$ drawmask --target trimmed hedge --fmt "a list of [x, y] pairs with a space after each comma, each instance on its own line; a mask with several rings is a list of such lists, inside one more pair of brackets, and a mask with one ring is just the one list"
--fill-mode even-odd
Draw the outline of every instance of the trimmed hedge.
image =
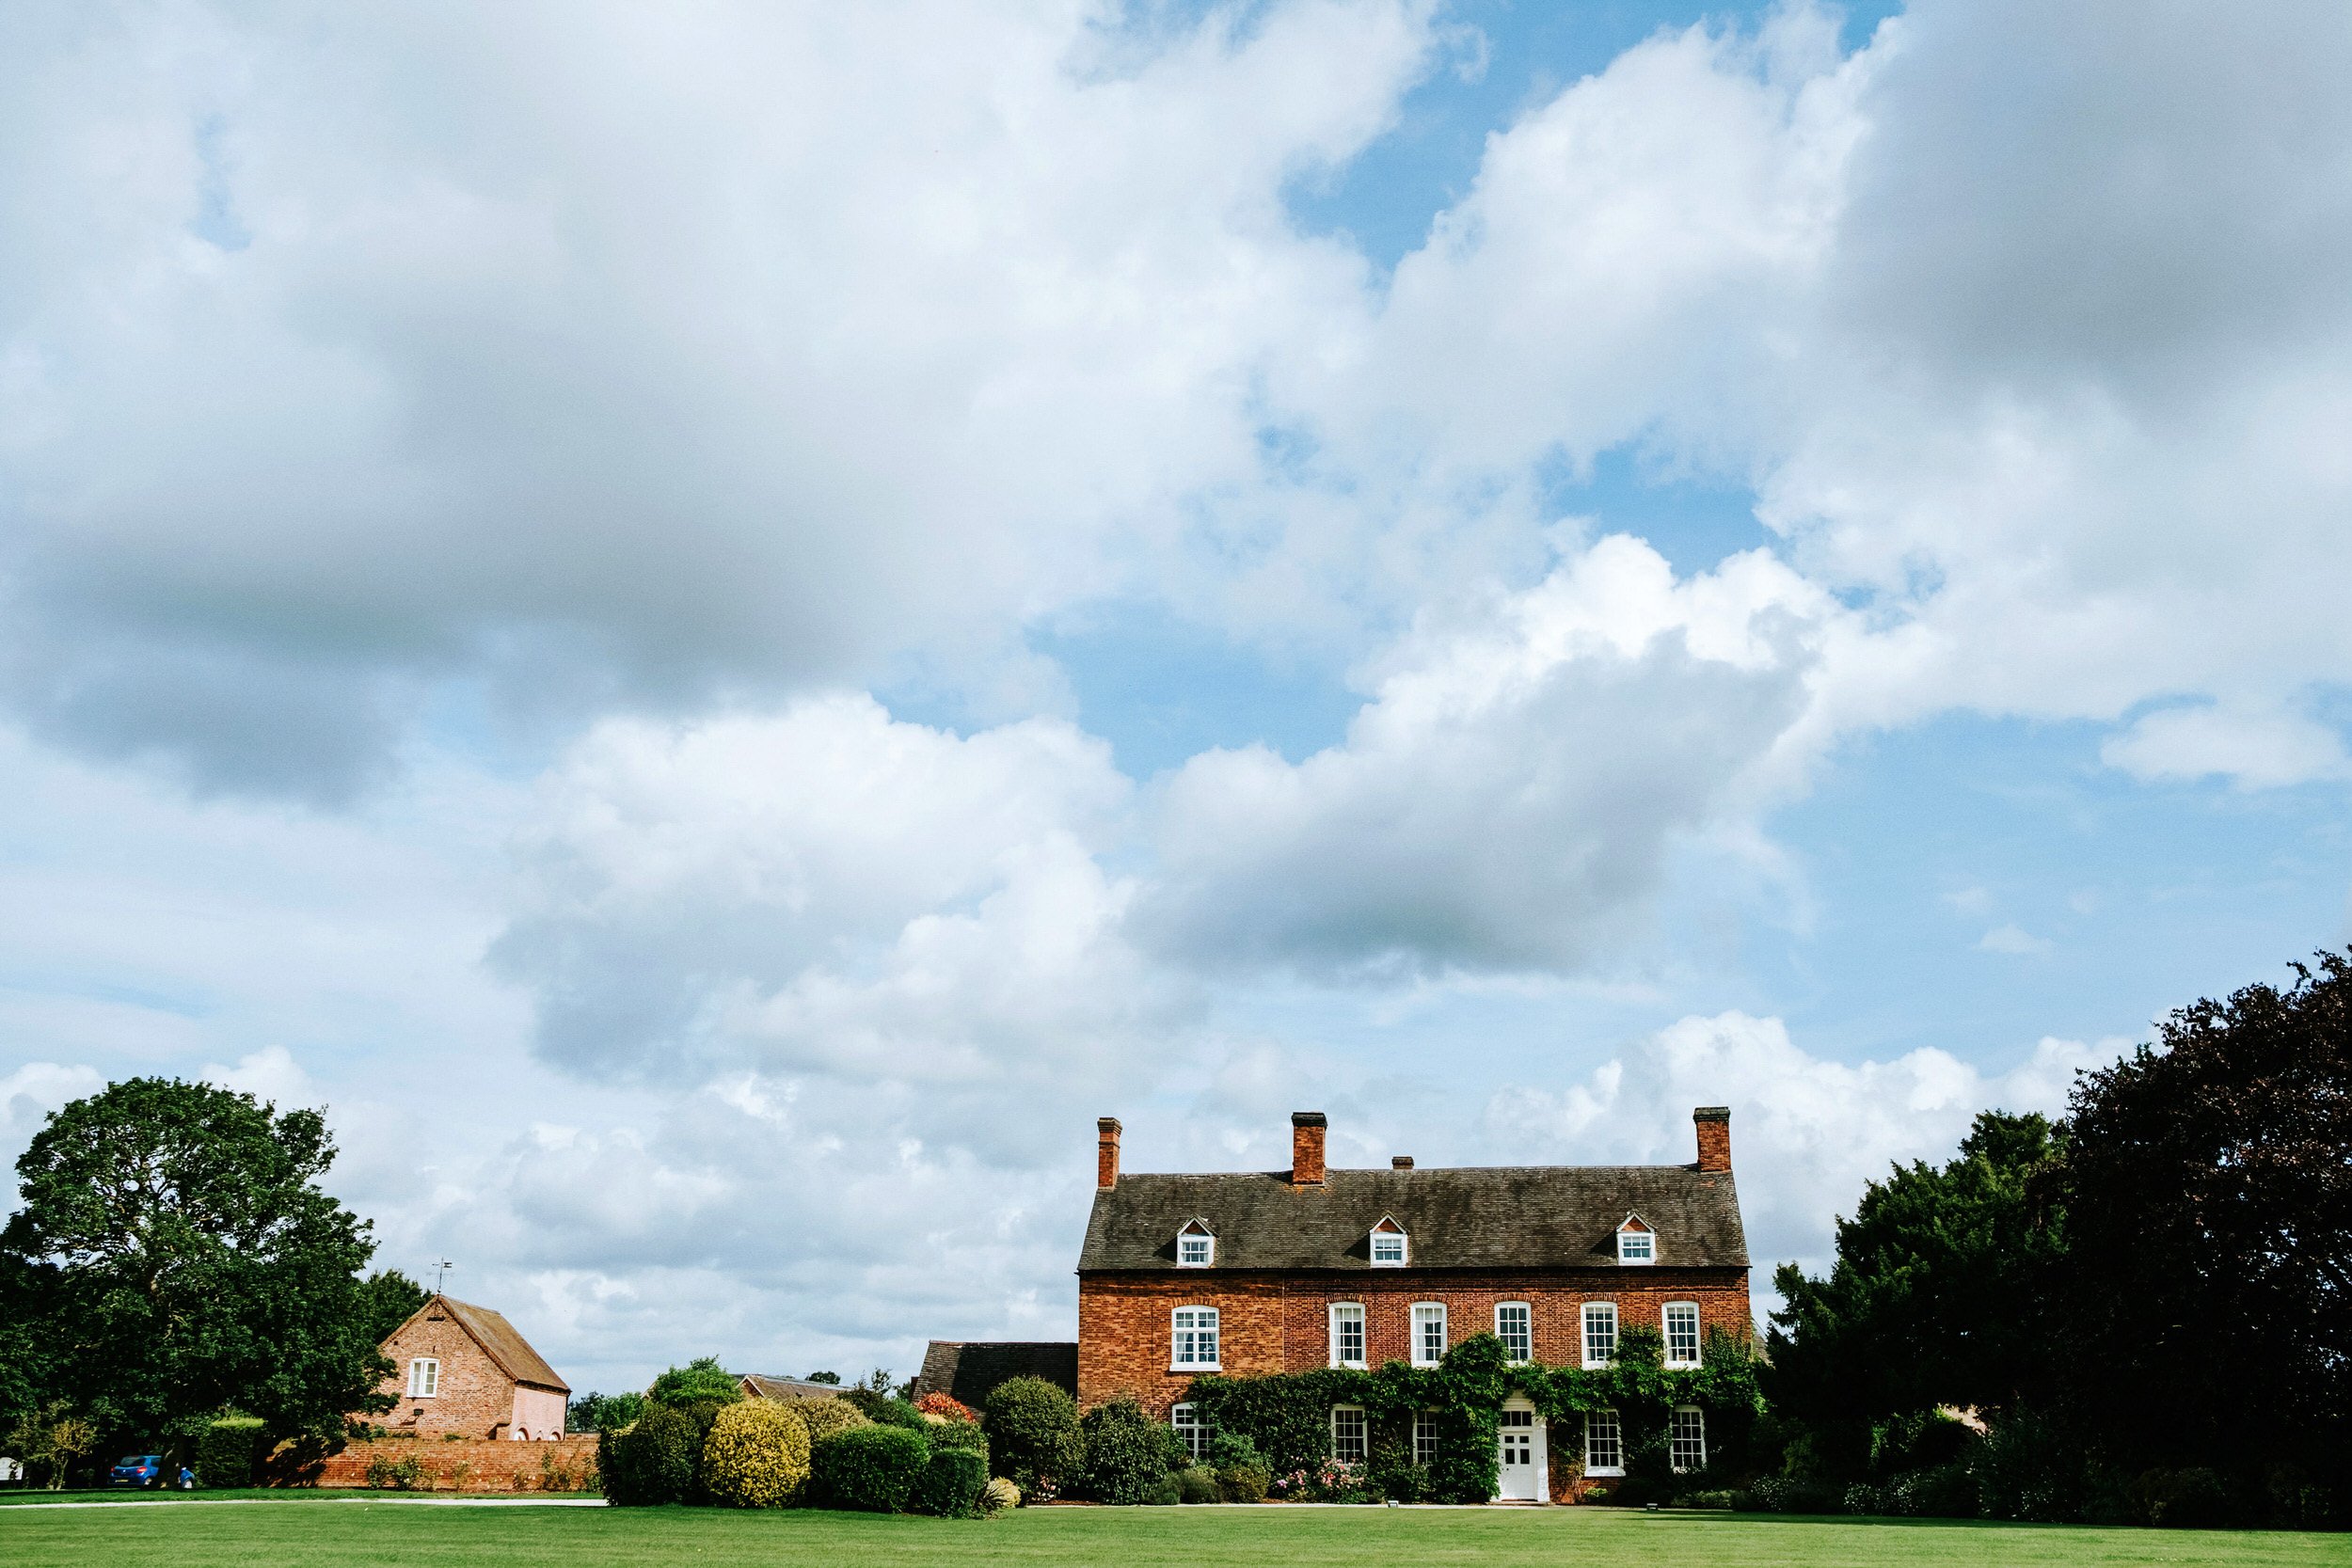
[[658, 1403], [648, 1408], [637, 1422], [616, 1433], [606, 1433], [600, 1442], [600, 1467], [607, 1500], [618, 1506], [655, 1506], [687, 1501], [697, 1493], [696, 1462], [701, 1445], [699, 1424], [688, 1413]]
[[270, 1442], [265, 1423], [253, 1417], [230, 1417], [215, 1420], [197, 1439], [193, 1466], [199, 1485], [208, 1488], [242, 1488], [253, 1485], [256, 1469]]
[[1083, 1468], [1085, 1450], [1074, 1400], [1058, 1386], [1036, 1377], [1015, 1377], [998, 1386], [986, 1399], [982, 1425], [989, 1443], [993, 1473], [1013, 1481], [1026, 1499], [1042, 1501]]
[[903, 1512], [930, 1457], [928, 1445], [921, 1433], [897, 1426], [871, 1425], [839, 1432], [817, 1445], [812, 1465], [814, 1489], [826, 1503], [842, 1508], [877, 1512]]
[[802, 1422], [813, 1446], [840, 1432], [871, 1425], [866, 1417], [853, 1404], [840, 1399], [805, 1399], [782, 1402], [782, 1407]]
[[713, 1501], [722, 1505], [745, 1508], [778, 1508], [796, 1500], [810, 1476], [810, 1446], [806, 1428], [786, 1409], [769, 1401], [752, 1401], [730, 1405], [718, 1412], [702, 1451], [703, 1485]]
[[953, 1450], [977, 1454], [981, 1460], [985, 1476], [990, 1449], [985, 1433], [977, 1422], [961, 1420], [930, 1423], [926, 1431], [927, 1441], [933, 1452]]
[[934, 1449], [912, 1489], [908, 1505], [913, 1512], [952, 1518], [977, 1517], [982, 1512], [982, 1497], [990, 1480], [982, 1454], [966, 1449]]

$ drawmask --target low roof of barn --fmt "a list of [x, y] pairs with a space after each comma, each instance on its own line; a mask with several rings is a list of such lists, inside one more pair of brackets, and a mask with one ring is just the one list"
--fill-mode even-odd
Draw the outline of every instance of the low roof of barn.
[[1351, 1271], [1372, 1269], [1369, 1234], [1383, 1217], [1392, 1217], [1407, 1233], [1410, 1266], [1417, 1269], [1616, 1268], [1615, 1231], [1635, 1213], [1657, 1233], [1655, 1267], [1746, 1267], [1749, 1263], [1733, 1176], [1687, 1166], [1510, 1166], [1329, 1171], [1321, 1184], [1293, 1184], [1287, 1171], [1195, 1175], [1120, 1174], [1113, 1187], [1096, 1193], [1078, 1269], [1079, 1274], [1174, 1270], [1178, 1232], [1198, 1219], [1216, 1237], [1214, 1266], [1216, 1270]]

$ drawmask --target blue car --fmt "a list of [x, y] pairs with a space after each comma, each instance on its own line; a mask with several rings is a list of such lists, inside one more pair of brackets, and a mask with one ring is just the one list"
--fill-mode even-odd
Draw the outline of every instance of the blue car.
[[131, 1455], [119, 1460], [110, 1470], [110, 1485], [148, 1487], [160, 1484], [163, 1477], [162, 1459], [161, 1455]]

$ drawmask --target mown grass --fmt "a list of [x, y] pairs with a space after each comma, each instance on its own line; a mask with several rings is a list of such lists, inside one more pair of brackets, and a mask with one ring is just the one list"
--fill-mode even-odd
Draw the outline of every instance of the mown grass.
[[2067, 1568], [2188, 1563], [2286, 1568], [2352, 1563], [2352, 1538], [2312, 1534], [2163, 1531], [1908, 1521], [1808, 1520], [1720, 1514], [1635, 1513], [1596, 1509], [1444, 1511], [1237, 1508], [1026, 1510], [986, 1523], [799, 1511], [745, 1514], [720, 1511], [423, 1507], [387, 1502], [309, 1499], [224, 1507], [11, 1510], [0, 1518], [0, 1560], [15, 1568], [270, 1563], [271, 1568], [326, 1568], [394, 1562], [412, 1568], [522, 1560], [596, 1568], [703, 1561], [753, 1568], [843, 1564], [855, 1568], [969, 1568], [976, 1563], [1062, 1568], [1211, 1568], [1274, 1563], [1288, 1568], [1407, 1564], [1452, 1568], [1592, 1564], [1597, 1568], [1889, 1568], [1950, 1564]]

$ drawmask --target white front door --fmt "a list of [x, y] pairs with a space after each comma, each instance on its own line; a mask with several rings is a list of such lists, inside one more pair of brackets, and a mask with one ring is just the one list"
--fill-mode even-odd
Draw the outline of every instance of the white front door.
[[1501, 1412], [1498, 1496], [1501, 1500], [1539, 1502], [1545, 1500], [1546, 1439], [1545, 1424], [1524, 1399], [1513, 1398]]

